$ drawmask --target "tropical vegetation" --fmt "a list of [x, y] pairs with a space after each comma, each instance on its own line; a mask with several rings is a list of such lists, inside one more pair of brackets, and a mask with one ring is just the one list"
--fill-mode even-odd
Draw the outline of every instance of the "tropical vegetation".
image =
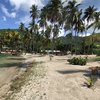
[[[30, 12], [31, 22], [29, 23], [29, 27], [25, 27], [24, 23], [21, 22], [18, 29], [4, 29], [0, 30], [0, 51], [3, 51], [4, 49], [8, 49], [12, 51], [12, 52], [15, 50], [19, 52], [27, 52], [34, 53], [32, 52], [39, 53], [42, 51], [40, 50], [52, 50], [52, 54], [54, 50], [59, 50], [65, 54], [68, 52], [66, 51], [71, 51], [71, 53], [82, 54], [95, 54], [100, 55], [100, 33], [96, 34], [96, 30], [98, 29], [99, 31], [100, 27], [100, 13], [95, 6], [90, 6], [85, 9], [80, 9], [80, 5], [82, 4], [78, 4], [75, 0], [71, 1], [67, 1], [63, 2], [60, 0], [51, 0], [40, 10], [37, 5], [32, 5], [31, 9], [30, 7]], [[67, 33], [67, 35], [60, 37], [59, 36], [62, 30], [63, 30], [66, 35]], [[92, 29], [91, 34], [92, 35], [88, 36], [88, 30], [91, 29]]]

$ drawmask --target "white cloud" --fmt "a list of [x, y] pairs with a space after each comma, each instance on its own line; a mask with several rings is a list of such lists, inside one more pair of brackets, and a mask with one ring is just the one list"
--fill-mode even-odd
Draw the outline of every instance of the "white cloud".
[[13, 18], [17, 17], [16, 16], [16, 12], [10, 12], [12, 13], [8, 12], [8, 10], [4, 5], [0, 5], [1, 7], [2, 12], [8, 17]]
[[4, 22], [5, 21], [7, 20], [5, 16], [2, 17]]
[[[30, 7], [34, 4], [38, 6], [40, 8], [41, 8], [50, 0], [8, 0], [12, 6], [15, 6], [15, 10], [19, 10], [20, 9], [25, 11], [29, 11]], [[75, 0], [79, 3], [80, 3], [85, 0]], [[62, 2], [66, 1], [67, 0], [62, 0]]]
[[45, 5], [41, 2], [44, 0], [9, 0], [10, 4], [13, 6], [15, 6], [15, 10], [19, 10], [20, 9], [25, 11], [29, 11], [30, 7], [34, 4], [38, 6], [40, 8], [44, 6]]
[[16, 24], [20, 24], [20, 22], [25, 23], [23, 24], [27, 25], [31, 22], [31, 18], [27, 15], [27, 16], [20, 18], [19, 21], [16, 22]]
[[79, 3], [81, 3], [85, 0], [75, 0]]

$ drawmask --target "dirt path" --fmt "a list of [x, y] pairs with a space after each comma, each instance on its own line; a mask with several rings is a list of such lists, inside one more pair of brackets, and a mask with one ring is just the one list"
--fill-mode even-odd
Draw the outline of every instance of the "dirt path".
[[4, 68], [0, 69], [0, 100], [1, 100], [2, 96], [6, 94], [8, 91], [9, 90], [11, 81], [14, 77], [14, 76], [18, 74], [18, 69], [13, 67], [14, 68]]
[[97, 63], [89, 63], [85, 66], [78, 66], [70, 65], [67, 61], [68, 58], [65, 56], [54, 56], [52, 61], [49, 60], [49, 56], [40, 57], [39, 55], [33, 55], [31, 59], [33, 60], [33, 59], [37, 62], [42, 62], [38, 64], [37, 65], [33, 70], [35, 70], [33, 74], [31, 74], [30, 79], [22, 88], [20, 92], [13, 94], [12, 98], [13, 97], [14, 97], [13, 100], [100, 100], [100, 79], [97, 81], [96, 86], [92, 89], [90, 89], [83, 85], [86, 80], [85, 78], [87, 78], [87, 68], [94, 65], [100, 65], [100, 64], [96, 62]]
[[[65, 60], [68, 58], [64, 57], [55, 57], [52, 62], [49, 62], [45, 64], [48, 65], [49, 76], [50, 84], [48, 90], [48, 100], [100, 100], [100, 84], [96, 86], [94, 90], [93, 90], [83, 86], [85, 81], [86, 81], [85, 78], [87, 78], [83, 75], [88, 73], [86, 73], [87, 71], [87, 67], [93, 66], [93, 62], [92, 64], [90, 63], [86, 66], [79, 66], [69, 65], [67, 61]], [[99, 63], [94, 63], [97, 64]]]
[[[79, 66], [69, 65], [67, 61], [67, 57], [65, 56], [59, 57], [61, 56], [55, 56], [52, 61], [50, 61], [48, 56], [41, 57], [37, 55], [36, 57], [36, 55], [32, 57], [37, 61], [35, 62], [43, 62], [45, 63], [41, 63], [35, 68], [37, 69], [36, 73], [39, 75], [34, 77], [34, 75], [31, 76], [31, 80], [24, 85], [24, 86], [21, 91], [21, 92], [18, 93], [13, 100], [100, 100], [100, 84], [97, 84], [95, 88], [93, 89], [88, 89], [87, 87], [83, 86], [85, 81], [86, 76], [83, 74], [87, 74], [87, 67], [89, 67], [94, 64], [99, 65], [99, 63], [90, 63], [86, 66]], [[43, 77], [44, 73], [46, 75]]]
[[[6, 58], [5, 62], [1, 62], [0, 65], [0, 100], [4, 100], [3, 97], [9, 90], [10, 88], [11, 83], [12, 85], [12, 80], [15, 80], [13, 79], [23, 73], [26, 69], [26, 68], [28, 65], [28, 64], [32, 62], [34, 58], [33, 59], [32, 55], [28, 54], [27, 55], [23, 55], [20, 57], [12, 57]], [[26, 60], [21, 60], [24, 59]]]

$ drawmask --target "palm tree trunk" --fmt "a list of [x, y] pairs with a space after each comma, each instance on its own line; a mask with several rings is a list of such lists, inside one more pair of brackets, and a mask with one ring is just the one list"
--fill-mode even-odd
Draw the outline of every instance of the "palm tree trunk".
[[92, 34], [92, 53], [93, 55], [93, 51], [94, 39], [93, 35], [96, 29], [96, 27], [95, 27]]
[[72, 47], [73, 41], [73, 28], [71, 28], [71, 35], [72, 33], [71, 40], [71, 55], [72, 53], [73, 45]]

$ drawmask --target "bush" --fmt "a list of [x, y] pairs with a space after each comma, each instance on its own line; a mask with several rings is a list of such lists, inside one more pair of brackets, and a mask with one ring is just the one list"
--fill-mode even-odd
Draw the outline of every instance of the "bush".
[[87, 78], [85, 84], [88, 88], [92, 88], [91, 87], [95, 85], [93, 84], [95, 84], [97, 80], [97, 76], [91, 75], [93, 76], [89, 76], [88, 80]]
[[98, 56], [100, 56], [100, 49], [94, 49], [93, 52], [95, 54]]
[[87, 61], [87, 58], [83, 58], [79, 57], [80, 58], [75, 57], [71, 59], [68, 59], [68, 61], [70, 64], [77, 65], [86, 65]]

